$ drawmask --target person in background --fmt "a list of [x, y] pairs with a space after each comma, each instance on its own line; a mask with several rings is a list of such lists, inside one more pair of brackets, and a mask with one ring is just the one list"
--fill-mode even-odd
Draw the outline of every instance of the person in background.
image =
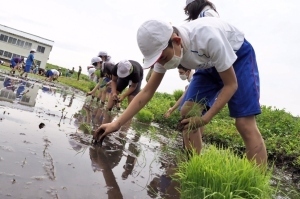
[[[184, 81], [186, 80], [190, 83], [192, 79], [194, 72], [195, 71], [184, 67], [181, 65], [180, 65], [177, 67], [180, 79]], [[163, 115], [167, 118], [169, 118], [172, 113], [184, 102], [184, 97], [186, 92], [188, 88], [188, 84], [185, 88], [185, 90], [181, 97], [180, 97], [174, 105], [173, 107], [169, 108], [167, 112]], [[179, 110], [180, 112], [180, 107]]]
[[217, 12], [216, 8], [213, 3], [207, 0], [187, 0], [186, 2], [186, 6], [184, 9], [185, 14], [188, 16], [187, 21], [191, 21], [197, 19], [197, 18], [208, 17], [219, 17], [219, 15]]
[[59, 74], [60, 74], [58, 70], [54, 69], [51, 69], [47, 70], [47, 71], [45, 75], [46, 77], [45, 81], [47, 81], [52, 82], [50, 81], [58, 80]]
[[[93, 57], [91, 61], [91, 65], [87, 67], [88, 69], [89, 76], [90, 80], [97, 82], [98, 81], [98, 77], [95, 74], [98, 69], [100, 70], [100, 75], [103, 74], [100, 69], [102, 66], [103, 61], [102, 60], [100, 57]], [[95, 96], [95, 93], [98, 88], [100, 90], [100, 87], [102, 83], [102, 78], [100, 78], [98, 83], [97, 84], [91, 91], [86, 94], [88, 95], [92, 95], [92, 100]], [[101, 96], [97, 98], [98, 103], [100, 100]], [[100, 96], [101, 94], [101, 90], [99, 94]]]
[[27, 78], [27, 74], [30, 72], [32, 64], [33, 65], [36, 67], [36, 64], [34, 62], [34, 55], [36, 52], [36, 50], [35, 49], [31, 49], [30, 52], [29, 56], [27, 57], [24, 70], [20, 75], [22, 77], [25, 72], [25, 78]]
[[10, 66], [12, 70], [11, 69], [10, 74], [14, 74], [17, 69], [19, 70], [24, 60], [24, 58], [16, 57], [15, 57], [11, 59], [10, 64], [11, 62]]
[[75, 71], [74, 67], [73, 66], [71, 72], [70, 70], [71, 75], [73, 75]]
[[[95, 93], [98, 88], [100, 92], [97, 99], [98, 103], [101, 99], [101, 105], [105, 105], [105, 101], [108, 99], [111, 92], [111, 85], [112, 71], [114, 67], [114, 66], [112, 63], [108, 62], [109, 63], [104, 63], [104, 67], [103, 70], [100, 70], [100, 78], [98, 83], [94, 88], [93, 90], [87, 93], [87, 95], [90, 95]], [[101, 66], [102, 68], [102, 64], [101, 62]]]
[[100, 51], [98, 54], [98, 58], [99, 56], [102, 60], [103, 61], [102, 65], [102, 69], [101, 67], [102, 71], [104, 67], [104, 63], [108, 63], [109, 62], [113, 64], [115, 63], [113, 62], [110, 55], [107, 55], [109, 54], [105, 51]]
[[79, 80], [81, 73], [82, 69], [80, 65], [79, 67], [77, 80], [79, 81]]
[[97, 76], [95, 74], [96, 68], [92, 67], [91, 66], [88, 70], [89, 79], [92, 81], [97, 83]]
[[[112, 71], [112, 81], [111, 85], [112, 93], [110, 98], [109, 99], [107, 107], [108, 111], [111, 111], [115, 103], [116, 102], [120, 102], [124, 100], [127, 96], [128, 102], [128, 104], [130, 104], [132, 100], [140, 91], [143, 78], [143, 69], [141, 65], [137, 62], [132, 60], [123, 60], [119, 62], [119, 63], [115, 65]], [[122, 94], [123, 90], [128, 86], [130, 86], [128, 90]], [[121, 107], [117, 107], [118, 109]]]
[[71, 76], [70, 69], [67, 69], [65, 75], [66, 77], [70, 77]]

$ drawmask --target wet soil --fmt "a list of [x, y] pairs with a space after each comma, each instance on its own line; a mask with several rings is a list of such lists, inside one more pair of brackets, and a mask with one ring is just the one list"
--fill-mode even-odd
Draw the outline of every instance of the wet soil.
[[[50, 86], [33, 81], [25, 81], [12, 78], [5, 86], [4, 83], [8, 77], [0, 75], [0, 198], [32, 199], [37, 198], [71, 199], [92, 198], [109, 198], [113, 199], [126, 198], [131, 199], [136, 198], [140, 199], [147, 198], [180, 198], [177, 188], [178, 184], [171, 180], [170, 176], [174, 171], [175, 163], [170, 149], [180, 148], [181, 138], [171, 141], [167, 138], [177, 132], [169, 131], [153, 126], [146, 125], [131, 121], [122, 127], [120, 131], [105, 138], [102, 147], [91, 144], [92, 140], [91, 131], [103, 123], [111, 122], [120, 114], [115, 111], [111, 113], [87, 99], [84, 94], [71, 88]], [[286, 179], [286, 185], [282, 189], [288, 194], [294, 185], [289, 178], [289, 174], [280, 172], [272, 182], [275, 187], [280, 179]], [[275, 198], [290, 198], [288, 197], [278, 196]]]

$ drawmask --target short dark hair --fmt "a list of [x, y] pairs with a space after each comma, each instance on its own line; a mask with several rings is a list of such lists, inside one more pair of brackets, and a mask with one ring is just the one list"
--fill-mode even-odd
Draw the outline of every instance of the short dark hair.
[[184, 9], [185, 14], [189, 17], [185, 20], [188, 21], [189, 21], [197, 19], [202, 11], [203, 11], [204, 7], [209, 6], [216, 12], [217, 12], [216, 8], [213, 3], [207, 0], [196, 0], [186, 6]]
[[177, 68], [180, 69], [184, 70], [186, 73], [186, 71], [190, 71], [192, 70], [184, 67], [180, 64]]
[[105, 62], [107, 63], [104, 63], [104, 65], [101, 75], [103, 78], [105, 75], [112, 76], [112, 71], [115, 65], [109, 62]]
[[[167, 47], [168, 49], [168, 47], [173, 48], [173, 43], [172, 39], [169, 39]], [[173, 33], [171, 34], [176, 33], [174, 34], [179, 35], [179, 31], [173, 26]]]

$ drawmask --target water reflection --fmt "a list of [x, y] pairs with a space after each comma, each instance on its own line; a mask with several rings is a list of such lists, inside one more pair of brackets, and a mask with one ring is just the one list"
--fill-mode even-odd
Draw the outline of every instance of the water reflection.
[[[153, 160], [147, 158], [147, 151], [141, 146], [140, 141], [142, 134], [147, 130], [145, 126], [134, 124], [132, 127], [132, 119], [128, 122], [117, 132], [112, 136], [108, 136], [104, 141], [102, 147], [94, 146], [90, 146], [92, 134], [91, 133], [93, 129], [97, 129], [101, 124], [108, 123], [114, 120], [118, 113], [107, 112], [103, 106], [90, 106], [85, 104], [76, 116], [75, 115], [80, 130], [82, 133], [73, 134], [73, 138], [80, 144], [74, 148], [78, 151], [85, 151], [83, 145], [88, 148], [89, 154], [91, 161], [91, 169], [96, 173], [102, 172], [108, 190], [107, 192], [108, 198], [124, 198], [124, 193], [122, 194], [118, 181], [119, 177], [123, 180], [131, 180], [140, 178], [140, 170], [144, 169], [138, 161], [138, 158], [145, 155], [146, 161], [152, 162]], [[179, 198], [176, 190], [177, 184], [170, 179], [167, 168], [167, 173], [160, 175], [155, 174], [155, 177], [151, 178], [150, 171], [147, 171], [149, 176], [146, 176], [145, 182], [146, 184], [143, 189], [147, 190], [147, 194], [152, 198], [156, 198], [160, 195], [166, 198]], [[117, 172], [119, 176], [115, 176], [116, 174], [112, 170], [117, 167]], [[160, 163], [164, 165], [160, 157], [158, 157]], [[85, 126], [90, 123], [90, 128]], [[151, 163], [147, 163], [150, 167]], [[131, 130], [133, 126], [134, 131]]]
[[36, 103], [37, 93], [38, 95], [39, 86], [31, 82], [16, 78], [7, 76], [0, 75], [0, 99], [1, 101], [5, 101], [13, 103], [18, 103], [25, 106], [34, 107]]

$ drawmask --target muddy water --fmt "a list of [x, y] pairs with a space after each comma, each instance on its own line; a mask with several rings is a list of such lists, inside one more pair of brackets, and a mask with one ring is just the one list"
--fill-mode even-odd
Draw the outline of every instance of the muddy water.
[[[27, 85], [21, 80], [4, 78], [0, 79], [1, 88], [0, 101], [0, 199], [11, 198], [67, 198], [73, 199], [90, 198], [157, 198], [164, 194], [167, 198], [178, 198], [175, 189], [175, 184], [170, 182], [170, 178], [166, 176], [166, 172], [163, 168], [167, 162], [167, 157], [163, 158], [157, 149], [164, 145], [163, 141], [160, 143], [151, 139], [151, 135], [146, 133], [147, 128], [135, 123], [129, 123], [123, 127], [120, 132], [106, 139], [102, 148], [91, 146], [91, 136], [85, 129], [79, 128], [81, 123], [88, 123], [97, 126], [103, 122], [111, 122], [118, 114], [110, 114], [97, 107], [89, 107], [84, 104], [84, 97], [79, 94], [75, 94], [70, 90], [58, 89], [29, 81]], [[38, 127], [44, 122], [45, 128]], [[167, 191], [172, 194], [166, 196]], [[4, 81], [9, 82], [4, 85]], [[26, 88], [20, 88], [20, 85]]]
[[[118, 117], [118, 112], [108, 113], [94, 103], [85, 98], [82, 93], [63, 87], [56, 87], [32, 81], [25, 81], [15, 78], [9, 78], [0, 75], [0, 199], [10, 198], [23, 199], [48, 198], [53, 199], [109, 198], [113, 199], [126, 198], [130, 199], [135, 198], [141, 199], [146, 198], [180, 198], [176, 189], [179, 185], [171, 181], [169, 176], [173, 171], [173, 163], [172, 155], [167, 149], [180, 147], [180, 139], [167, 139], [171, 136], [176, 137], [175, 132], [165, 132], [161, 129], [151, 126], [144, 125], [131, 121], [122, 127], [120, 131], [106, 138], [102, 148], [92, 145], [91, 127], [96, 128], [101, 124], [109, 122]], [[287, 185], [281, 188], [287, 193], [291, 190], [290, 181], [287, 175], [279, 172], [279, 177], [287, 179]], [[290, 196], [290, 197], [279, 195], [273, 198], [297, 198]], [[272, 183], [276, 186], [278, 180], [274, 179]]]

